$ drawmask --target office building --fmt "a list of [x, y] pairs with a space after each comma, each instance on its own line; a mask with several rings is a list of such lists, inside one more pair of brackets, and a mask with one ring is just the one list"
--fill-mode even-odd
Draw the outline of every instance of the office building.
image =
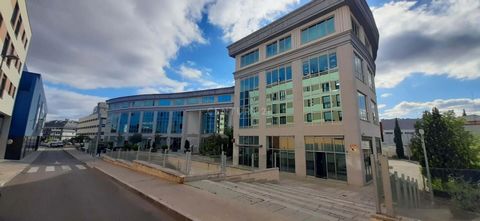
[[13, 159], [17, 160], [22, 158], [30, 152], [35, 150], [38, 148], [41, 138], [41, 133], [47, 114], [47, 104], [42, 79], [40, 74], [24, 71], [23, 72], [17, 92], [8, 139], [12, 141], [12, 143], [7, 145], [5, 156], [6, 159]]
[[214, 134], [223, 134], [226, 128], [231, 126], [231, 120], [233, 104], [233, 95], [234, 91], [233, 87], [166, 94], [159, 94], [141, 95], [122, 97], [107, 100], [108, 108], [108, 116], [105, 134], [105, 140], [112, 142], [117, 146], [123, 146], [133, 134], [140, 133], [144, 139], [143, 143], [154, 140], [156, 136], [161, 136], [160, 139], [155, 141], [161, 146], [166, 144], [173, 152], [183, 150], [185, 141], [188, 140], [192, 148], [192, 152], [197, 152], [203, 137], [204, 138]]
[[100, 140], [101, 142], [104, 138], [105, 125], [107, 117], [107, 105], [105, 102], [101, 102], [100, 105], [95, 106], [94, 110], [93, 111], [90, 115], [83, 117], [79, 119], [78, 124], [76, 135], [79, 136], [88, 136], [91, 140], [96, 139], [97, 134], [99, 125], [100, 125], [101, 129]]
[[31, 37], [31, 30], [25, 0], [5, 0], [0, 2], [0, 45], [2, 45], [2, 50], [0, 56], [0, 142], [0, 159], [5, 155], [6, 148], [8, 141], [8, 135], [12, 119], [13, 109], [20, 79], [22, 74], [22, 70], [25, 63]]
[[46, 122], [43, 129], [42, 134], [44, 140], [49, 141], [61, 141], [68, 140], [76, 136], [76, 131], [78, 126], [78, 122], [66, 119], [67, 120], [55, 120]]
[[372, 181], [371, 155], [381, 150], [380, 132], [374, 81], [379, 34], [372, 14], [365, 0], [318, 0], [312, 1], [232, 44], [228, 46], [229, 55], [236, 60], [234, 76], [235, 82], [234, 107], [239, 110], [234, 112], [233, 121], [235, 142], [233, 156], [233, 164], [263, 168], [279, 167], [281, 171], [294, 173], [298, 175], [345, 181], [352, 185], [361, 186]]

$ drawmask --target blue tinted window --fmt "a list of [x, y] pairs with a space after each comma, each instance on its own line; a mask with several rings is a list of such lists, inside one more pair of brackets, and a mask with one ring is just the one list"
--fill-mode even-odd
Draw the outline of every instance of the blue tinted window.
[[167, 133], [169, 120], [169, 112], [164, 111], [160, 111], [157, 113], [156, 126], [156, 133]]
[[205, 96], [207, 97], [202, 97], [202, 103], [214, 103], [214, 96]]
[[267, 85], [270, 85], [272, 82], [271, 76], [271, 72], [267, 72], [266, 75], [266, 79]]
[[185, 100], [183, 99], [176, 99], [174, 102], [175, 105], [184, 105], [185, 104]]
[[187, 104], [190, 105], [198, 104], [200, 103], [200, 99], [198, 98], [188, 98], [187, 100]]
[[171, 101], [167, 99], [161, 99], [158, 101], [158, 105], [161, 106], [169, 106], [171, 105]]
[[331, 53], [329, 56], [329, 68], [332, 69], [337, 67], [337, 60], [336, 53]]
[[272, 83], [274, 83], [274, 84], [278, 82], [278, 70], [276, 69], [272, 71]]
[[286, 79], [287, 81], [292, 79], [292, 71], [291, 66], [287, 66], [286, 69]]
[[266, 46], [266, 53], [267, 57], [269, 57], [273, 56], [277, 54], [277, 42], [275, 42]]
[[134, 112], [130, 113], [129, 133], [138, 133], [139, 131], [139, 130], [140, 112]]
[[183, 112], [181, 111], [174, 111], [172, 117], [172, 124], [171, 133], [173, 133], [177, 134], [182, 133], [183, 117]]
[[218, 96], [218, 102], [231, 102], [232, 100], [232, 95], [222, 95]]
[[322, 72], [327, 71], [328, 69], [328, 59], [327, 55], [323, 55], [319, 57], [319, 71]]
[[285, 67], [284, 69], [283, 67], [279, 69], [279, 82], [284, 82], [285, 80]]
[[258, 61], [259, 59], [259, 50], [257, 49], [249, 53], [242, 56], [241, 57], [241, 67], [252, 64]]
[[124, 133], [128, 132], [128, 127], [127, 129], [128, 121], [128, 113], [122, 113], [120, 117], [118, 132], [120, 133]]
[[323, 37], [334, 32], [334, 19], [333, 17], [326, 20], [320, 22], [305, 29], [301, 31], [301, 43], [303, 44]]
[[146, 102], [145, 100], [143, 106], [147, 107], [150, 106], [154, 106], [154, 101], [152, 100], [147, 100]]
[[142, 133], [152, 133], [153, 131], [153, 123], [154, 113], [152, 112], [145, 112], [143, 113], [142, 124]]
[[312, 58], [310, 60], [310, 72], [311, 74], [318, 73], [318, 58], [316, 57]]
[[303, 65], [303, 74], [304, 76], [309, 75], [310, 71], [309, 70], [309, 61], [307, 60], [308, 61], [304, 61], [302, 67]]
[[202, 113], [202, 128], [201, 130], [202, 134], [207, 134], [216, 132], [215, 131], [215, 111], [207, 111]]
[[291, 49], [291, 37], [289, 36], [279, 40], [279, 52], [281, 53], [290, 49]]

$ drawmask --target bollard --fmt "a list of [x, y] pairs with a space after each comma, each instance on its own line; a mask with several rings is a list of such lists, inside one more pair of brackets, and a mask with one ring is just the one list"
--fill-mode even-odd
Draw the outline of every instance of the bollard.
[[277, 153], [274, 153], [274, 164], [273, 168], [276, 168], [277, 166]]

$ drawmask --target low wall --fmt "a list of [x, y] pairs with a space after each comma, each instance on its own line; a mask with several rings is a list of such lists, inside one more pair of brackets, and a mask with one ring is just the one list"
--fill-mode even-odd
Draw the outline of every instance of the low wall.
[[133, 160], [132, 168], [137, 171], [152, 175], [160, 178], [166, 180], [174, 182], [181, 184], [184, 183], [185, 177], [186, 176], [182, 174], [177, 171], [168, 168], [164, 168], [155, 164], [153, 164], [143, 161], [139, 161], [135, 160], [134, 162]]
[[261, 181], [278, 182], [280, 178], [279, 172], [279, 168], [271, 168], [267, 169], [251, 171], [246, 173], [234, 175], [226, 176], [225, 179], [228, 180], [250, 180]]

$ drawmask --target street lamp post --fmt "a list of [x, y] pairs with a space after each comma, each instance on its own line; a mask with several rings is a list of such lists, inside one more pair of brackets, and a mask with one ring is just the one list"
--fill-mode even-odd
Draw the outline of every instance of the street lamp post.
[[432, 181], [429, 167], [428, 158], [426, 150], [425, 142], [424, 137], [425, 132], [423, 129], [419, 129], [419, 132], [421, 136], [421, 141], [424, 154], [426, 169], [428, 182], [429, 188], [430, 193], [431, 203], [434, 204], [434, 195], [432, 185]]

